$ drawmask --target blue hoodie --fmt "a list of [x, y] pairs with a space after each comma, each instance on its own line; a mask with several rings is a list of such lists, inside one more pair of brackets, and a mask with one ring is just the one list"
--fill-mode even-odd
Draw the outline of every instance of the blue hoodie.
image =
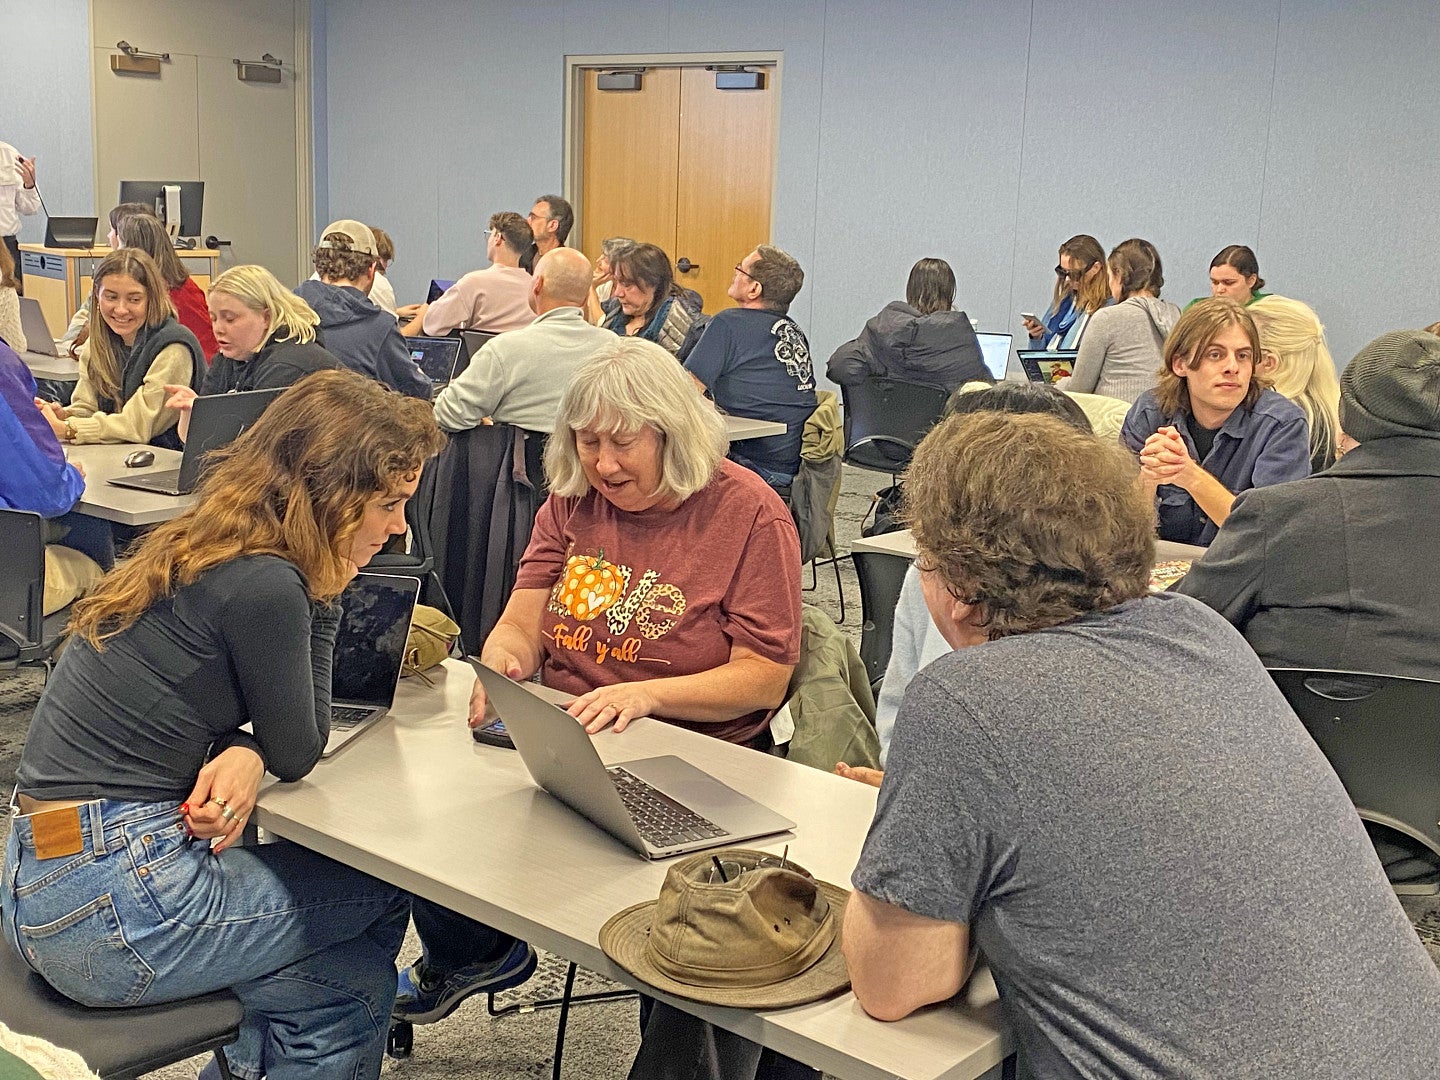
[[62, 516], [78, 501], [85, 487], [84, 479], [75, 467], [67, 463], [61, 446], [46, 420], [35, 406], [36, 383], [29, 369], [14, 350], [0, 343], [0, 413], [0, 507], [36, 512], [47, 518]]
[[413, 360], [393, 316], [381, 309], [355, 287], [333, 285], [312, 278], [301, 283], [295, 290], [320, 317], [320, 329], [324, 347], [346, 367], [379, 381], [402, 393], [429, 401], [432, 395], [432, 384]]

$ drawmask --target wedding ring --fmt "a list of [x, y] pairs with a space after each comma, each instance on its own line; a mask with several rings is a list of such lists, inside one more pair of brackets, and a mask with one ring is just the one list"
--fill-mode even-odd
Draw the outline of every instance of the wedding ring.
[[207, 801], [220, 805], [222, 808], [228, 808], [228, 804], [227, 800], [217, 797], [213, 797]]
[[222, 819], [229, 821], [233, 819], [238, 815], [227, 805], [222, 808], [221, 815]]

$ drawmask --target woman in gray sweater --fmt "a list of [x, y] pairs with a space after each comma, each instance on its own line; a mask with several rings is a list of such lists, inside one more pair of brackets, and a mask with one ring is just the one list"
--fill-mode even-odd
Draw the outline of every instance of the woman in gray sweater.
[[1082, 337], [1072, 376], [1056, 383], [1063, 390], [1108, 396], [1133, 403], [1143, 392], [1154, 387], [1162, 361], [1162, 344], [1181, 314], [1178, 306], [1159, 298], [1164, 281], [1160, 254], [1150, 242], [1132, 237], [1113, 248], [1108, 259], [1109, 280], [1116, 305], [1094, 312]]

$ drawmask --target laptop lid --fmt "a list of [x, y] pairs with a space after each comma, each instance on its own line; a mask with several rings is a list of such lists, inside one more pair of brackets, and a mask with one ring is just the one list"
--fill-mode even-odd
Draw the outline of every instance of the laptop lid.
[[649, 858], [666, 857], [793, 829], [796, 824], [677, 757], [663, 756], [624, 762], [617, 765], [723, 830], [723, 835], [659, 848], [648, 843], [635, 825], [589, 735], [566, 711], [536, 696], [520, 684], [477, 663], [472, 665], [530, 774], [538, 786], [634, 850]]
[[1018, 350], [1017, 356], [1028, 379], [1034, 382], [1052, 383], [1073, 373], [1074, 361], [1079, 353], [1072, 351]]
[[58, 217], [52, 216], [47, 219], [46, 236], [46, 246], [66, 248], [93, 248], [98, 222], [98, 217]]
[[50, 356], [60, 356], [59, 352], [39, 301], [30, 297], [19, 297], [21, 329], [27, 339], [27, 351]]
[[983, 361], [991, 376], [997, 381], [1004, 380], [1008, 368], [1012, 335], [1007, 333], [977, 333]]
[[205, 459], [211, 452], [225, 447], [232, 443], [260, 417], [269, 404], [282, 394], [286, 387], [197, 397], [192, 404], [191, 419], [181, 463], [178, 485], [181, 494], [193, 491], [205, 469]]
[[475, 354], [489, 341], [497, 336], [497, 332], [473, 330], [461, 330], [460, 336], [463, 346], [452, 378], [457, 377], [468, 367]]
[[411, 358], [419, 365], [423, 373], [436, 385], [451, 380], [462, 343], [459, 339], [450, 337], [415, 337], [407, 340]]
[[455, 280], [431, 279], [426, 301], [428, 303], [433, 303], [438, 299], [455, 284]]
[[341, 618], [335, 641], [332, 671], [332, 704], [353, 707], [390, 709], [403, 665], [406, 644], [420, 586], [419, 578], [361, 572], [341, 594]]

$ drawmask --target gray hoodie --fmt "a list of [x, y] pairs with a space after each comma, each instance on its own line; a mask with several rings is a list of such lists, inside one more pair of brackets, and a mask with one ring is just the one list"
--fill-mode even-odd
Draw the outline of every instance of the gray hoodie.
[[1063, 390], [1104, 395], [1133, 403], [1140, 394], [1156, 385], [1162, 362], [1162, 344], [1180, 317], [1180, 309], [1171, 302], [1152, 297], [1132, 296], [1121, 303], [1098, 310], [1091, 316], [1081, 339], [1072, 377], [1058, 384]]

